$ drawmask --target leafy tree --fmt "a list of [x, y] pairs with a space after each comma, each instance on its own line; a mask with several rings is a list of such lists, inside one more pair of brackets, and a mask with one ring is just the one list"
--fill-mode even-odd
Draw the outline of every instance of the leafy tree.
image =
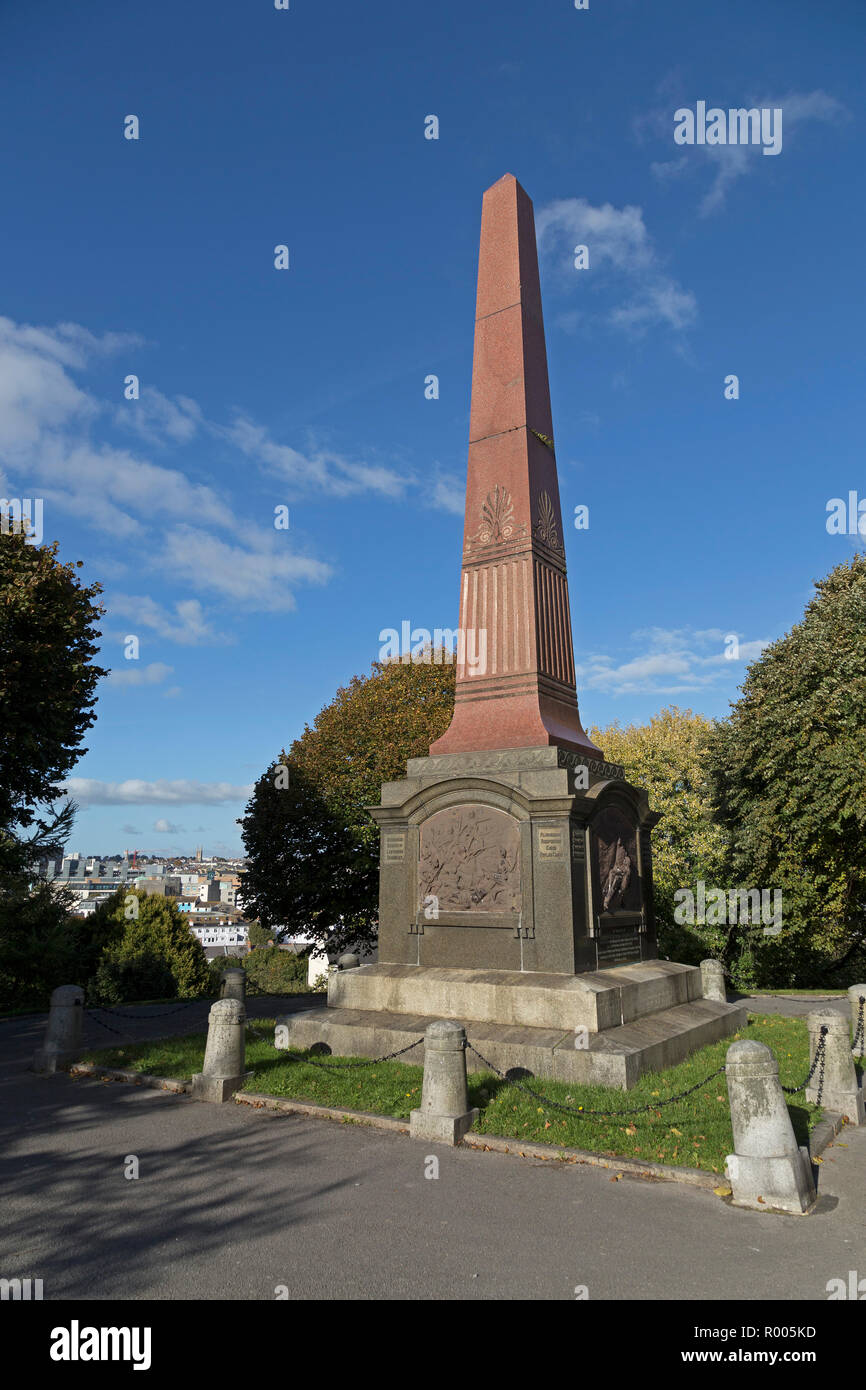
[[40, 858], [59, 853], [70, 834], [75, 808], [68, 802], [57, 811], [50, 805], [59, 795], [60, 783], [84, 751], [80, 744], [94, 720], [95, 686], [105, 671], [92, 663], [99, 634], [95, 627], [102, 610], [94, 601], [101, 586], [81, 587], [76, 572], [79, 564], [59, 564], [56, 545], [43, 547], [27, 544], [24, 533], [0, 529], [0, 999], [3, 1003], [39, 1007], [54, 987], [79, 977], [77, 924], [68, 915], [70, 899], [35, 879], [34, 865]]
[[735, 943], [761, 984], [794, 986], [861, 978], [866, 964], [866, 556], [859, 554], [821, 579], [800, 623], [765, 650], [749, 671], [730, 718], [717, 726], [710, 744], [708, 768], [715, 819], [730, 837], [730, 866], [735, 879], [745, 886], [782, 891], [783, 924], [779, 935], [741, 934]]
[[121, 888], [95, 910], [91, 920], [94, 940], [111, 935], [112, 942], [102, 949], [95, 972], [87, 988], [88, 1000], [105, 1004], [152, 997], [197, 998], [207, 993], [209, 984], [208, 962], [201, 944], [191, 932], [187, 921], [172, 901], [161, 895]]
[[726, 928], [679, 925], [674, 921], [675, 893], [682, 888], [694, 890], [699, 879], [712, 886], [723, 878], [726, 834], [712, 822], [705, 754], [707, 740], [713, 729], [712, 722], [690, 710], [667, 707], [646, 724], [622, 726], [617, 722], [591, 731], [591, 737], [603, 750], [607, 759], [623, 765], [630, 781], [648, 791], [651, 807], [663, 817], [652, 833], [654, 900], [661, 956], [695, 964], [709, 954], [716, 955], [725, 949]]
[[[369, 905], [376, 900], [376, 859], [363, 834], [333, 810], [292, 760], [284, 758], [259, 777], [241, 823], [247, 861], [243, 882], [244, 905], [259, 918], [265, 942], [302, 932], [334, 946], [372, 937]], [[282, 784], [287, 767], [288, 786]]]
[[380, 802], [381, 783], [405, 777], [407, 758], [428, 755], [430, 744], [448, 729], [454, 709], [455, 664], [442, 658], [448, 653], [430, 650], [431, 661], [374, 662], [369, 676], [355, 676], [316, 717], [290, 749], [292, 761], [321, 792], [331, 809], [342, 814], [348, 823], [364, 828], [375, 837], [377, 832], [365, 809]]
[[455, 665], [441, 659], [443, 653], [430, 651], [431, 661], [374, 663], [370, 675], [354, 677], [280, 758], [259, 778], [241, 824], [247, 859], [243, 899], [269, 933], [281, 928], [306, 932], [332, 950], [375, 939], [378, 897], [378, 832], [367, 808], [379, 802], [381, 783], [405, 776], [407, 758], [427, 755], [431, 743], [447, 729], [453, 709]]
[[97, 651], [96, 621], [104, 610], [93, 602], [102, 589], [98, 583], [83, 589], [75, 572], [82, 562], [62, 565], [57, 560], [57, 546], [28, 545], [22, 533], [0, 533], [0, 827], [0, 833], [10, 835], [16, 825], [26, 829], [37, 820], [36, 806], [54, 801], [60, 793], [60, 783], [85, 751], [81, 742], [94, 721], [95, 686], [106, 671], [92, 663]]

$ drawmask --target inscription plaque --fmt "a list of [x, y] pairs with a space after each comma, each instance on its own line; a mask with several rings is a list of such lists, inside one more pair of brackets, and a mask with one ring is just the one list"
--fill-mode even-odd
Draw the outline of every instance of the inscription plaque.
[[388, 864], [395, 863], [403, 863], [405, 855], [405, 835], [397, 833], [390, 833], [384, 835], [383, 854], [384, 862]]
[[640, 959], [640, 941], [638, 927], [631, 925], [605, 926], [597, 939], [598, 963], [599, 967], [630, 963]]
[[538, 832], [538, 843], [539, 855], [541, 859], [561, 859], [563, 855], [563, 831], [559, 828], [539, 827]]

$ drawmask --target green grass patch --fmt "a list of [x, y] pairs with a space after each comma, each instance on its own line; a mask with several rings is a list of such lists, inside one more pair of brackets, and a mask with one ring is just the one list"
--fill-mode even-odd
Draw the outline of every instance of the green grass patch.
[[754, 989], [747, 992], [752, 996], [822, 998], [844, 996], [848, 993], [846, 989], [786, 988], [780, 989]]
[[[546, 1098], [540, 1101], [489, 1073], [470, 1073], [470, 1103], [482, 1111], [472, 1133], [489, 1134], [653, 1162], [689, 1166], [723, 1174], [725, 1157], [733, 1146], [727, 1090], [723, 1074], [683, 1099], [661, 1107], [659, 1102], [696, 1084], [723, 1064], [731, 1038], [702, 1049], [685, 1062], [665, 1072], [645, 1075], [629, 1092], [536, 1079], [523, 1083]], [[291, 1060], [248, 1030], [245, 1064], [254, 1074], [245, 1089], [321, 1105], [404, 1118], [420, 1104], [423, 1068], [394, 1061], [368, 1067], [334, 1070]], [[204, 1033], [87, 1052], [83, 1061], [174, 1078], [187, 1078], [203, 1067]], [[798, 1085], [809, 1069], [808, 1034], [804, 1020], [775, 1015], [751, 1014], [747, 1037], [766, 1043], [778, 1058], [782, 1085]], [[804, 1143], [822, 1112], [799, 1095], [787, 1098], [798, 1143]], [[647, 1107], [635, 1115], [585, 1118], [556, 1110], [547, 1100], [591, 1110], [628, 1110]], [[271, 1038], [273, 1019], [256, 1019], [253, 1028]], [[354, 1059], [323, 1056], [314, 1060], [332, 1064]]]

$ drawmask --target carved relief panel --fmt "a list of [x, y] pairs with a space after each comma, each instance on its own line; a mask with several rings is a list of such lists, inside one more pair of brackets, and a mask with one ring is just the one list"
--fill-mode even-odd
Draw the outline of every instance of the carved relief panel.
[[636, 825], [619, 807], [609, 806], [600, 812], [592, 821], [593, 866], [595, 914], [639, 913], [642, 908]]
[[482, 805], [465, 805], [447, 808], [434, 814], [421, 825], [418, 881], [419, 901], [423, 904], [430, 896], [437, 899], [440, 913], [520, 913], [522, 898], [520, 842], [520, 829], [517, 821], [505, 812]]

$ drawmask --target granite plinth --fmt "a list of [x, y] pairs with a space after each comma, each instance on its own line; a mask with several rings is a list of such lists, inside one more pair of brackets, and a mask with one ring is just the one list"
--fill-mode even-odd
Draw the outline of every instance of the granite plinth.
[[[367, 976], [366, 997], [368, 1003], [392, 990], [391, 1002], [405, 1006], [424, 995], [422, 976], [439, 976], [428, 981], [431, 990], [423, 1009], [351, 1006], [345, 1003], [313, 1008], [281, 1019], [280, 1046], [299, 1050], [324, 1041], [335, 1055], [376, 1057], [391, 1053], [422, 1037], [435, 1017], [461, 1017], [469, 1043], [501, 1072], [519, 1066], [539, 1077], [628, 1089], [645, 1073], [676, 1065], [696, 1050], [744, 1028], [748, 1009], [690, 995], [691, 968], [676, 965], [668, 974], [666, 988], [661, 980], [620, 980], [600, 989], [598, 980], [588, 980], [586, 994], [600, 996], [607, 1025], [599, 1032], [569, 1022], [587, 977], [564, 977], [547, 984], [532, 980], [442, 978], [462, 975], [495, 976], [497, 972], [418, 971], [414, 981], [399, 968]], [[365, 997], [357, 982], [364, 972], [377, 969], [363, 966], [357, 971], [341, 972], [339, 997], [345, 999]], [[510, 1015], [506, 1020], [471, 1017], [460, 1005], [489, 1013], [496, 1010]], [[423, 1041], [399, 1060], [420, 1066], [424, 1053]], [[484, 1063], [471, 1050], [466, 1055], [469, 1071], [485, 1070]], [[667, 995], [668, 1007], [650, 1009], [651, 1002]], [[555, 1021], [545, 1023], [545, 1001]], [[354, 988], [344, 988], [354, 976]], [[515, 1021], [531, 1017], [535, 1022]]]
[[429, 1015], [466, 1021], [487, 1021], [524, 1026], [602, 1032], [650, 1014], [702, 998], [702, 981], [700, 968], [657, 960], [573, 976], [555, 973], [464, 969], [379, 963], [337, 973], [330, 979], [328, 1007]]

